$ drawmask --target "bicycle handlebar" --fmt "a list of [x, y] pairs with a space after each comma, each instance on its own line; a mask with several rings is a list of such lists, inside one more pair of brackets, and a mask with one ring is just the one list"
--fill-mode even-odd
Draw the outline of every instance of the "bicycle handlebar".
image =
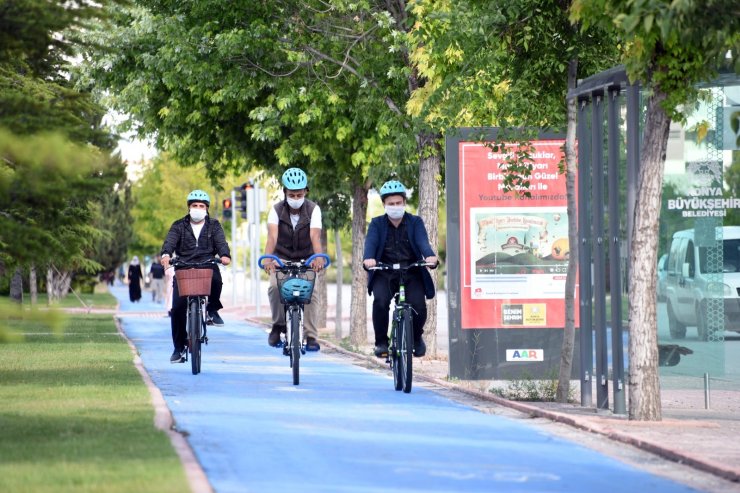
[[311, 255], [308, 259], [299, 261], [284, 261], [272, 254], [265, 254], [258, 259], [258, 267], [264, 270], [263, 261], [267, 259], [271, 259], [276, 261], [280, 269], [287, 268], [296, 268], [309, 267], [313, 260], [320, 257], [325, 259], [326, 263], [325, 267], [330, 266], [330, 259], [328, 255], [323, 253]]
[[422, 267], [428, 267], [435, 270], [439, 265], [439, 260], [435, 263], [429, 263], [422, 260], [403, 266], [400, 264], [386, 264], [378, 261], [374, 267], [368, 267], [362, 264], [364, 270], [368, 271], [389, 271], [387, 270], [405, 271], [409, 270], [413, 268]]
[[175, 258], [170, 261], [170, 265], [176, 269], [181, 268], [194, 268], [209, 267], [214, 265], [218, 265], [222, 263], [220, 258], [214, 258], [208, 261], [200, 262], [189, 262], [182, 260], [178, 258]]

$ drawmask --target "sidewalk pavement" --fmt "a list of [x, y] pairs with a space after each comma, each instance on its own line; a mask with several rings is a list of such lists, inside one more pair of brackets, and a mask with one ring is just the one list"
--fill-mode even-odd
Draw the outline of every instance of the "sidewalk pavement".
[[[420, 358], [414, 368], [416, 378], [536, 417], [567, 425], [586, 432], [605, 436], [617, 443], [628, 444], [670, 460], [684, 464], [734, 483], [738, 488], [731, 491], [740, 491], [740, 391], [728, 390], [712, 390], [710, 409], [704, 409], [704, 390], [661, 389], [662, 414], [663, 420], [659, 422], [630, 421], [627, 416], [614, 414], [610, 411], [570, 404], [512, 401], [497, 396], [489, 391], [496, 382], [448, 380], [448, 353], [447, 308], [445, 292], [438, 297], [438, 354], [434, 357]], [[356, 352], [345, 350], [334, 336], [334, 319], [335, 307], [331, 302], [336, 297], [336, 288], [330, 288], [327, 327], [319, 332], [322, 349], [338, 352], [353, 360], [355, 364], [386, 367], [385, 363], [372, 356], [372, 323], [370, 315], [370, 299], [368, 303], [368, 343]], [[230, 305], [226, 297], [224, 313], [265, 325], [265, 343], [269, 324], [269, 309], [264, 294], [259, 318], [255, 306], [244, 304]], [[343, 337], [349, 333], [349, 292], [346, 286], [343, 296]], [[572, 384], [578, 388], [579, 381]]]

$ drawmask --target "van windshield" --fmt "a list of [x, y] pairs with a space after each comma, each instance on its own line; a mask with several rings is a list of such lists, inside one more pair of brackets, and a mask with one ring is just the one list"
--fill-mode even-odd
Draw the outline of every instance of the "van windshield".
[[712, 248], [700, 247], [699, 251], [701, 271], [704, 273], [731, 273], [740, 272], [740, 239], [723, 240], [723, 260], [721, 265], [717, 265], [719, 262], [713, 262], [714, 266], [709, 261], [708, 255]]

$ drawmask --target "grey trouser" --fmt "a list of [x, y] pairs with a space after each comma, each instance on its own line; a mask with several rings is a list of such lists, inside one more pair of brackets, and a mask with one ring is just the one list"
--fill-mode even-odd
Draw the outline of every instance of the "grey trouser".
[[[285, 308], [281, 303], [279, 293], [277, 287], [277, 281], [276, 272], [271, 273], [269, 281], [268, 294], [271, 309], [273, 328], [275, 325], [286, 326], [285, 315]], [[320, 308], [319, 304], [319, 300], [316, 289], [313, 290], [310, 304], [304, 305], [304, 338], [310, 337], [314, 338], [318, 338], [317, 323]]]

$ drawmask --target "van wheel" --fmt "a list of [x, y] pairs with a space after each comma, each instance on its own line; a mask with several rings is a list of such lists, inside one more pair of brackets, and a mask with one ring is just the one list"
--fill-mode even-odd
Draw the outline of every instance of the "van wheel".
[[698, 305], [696, 310], [697, 314], [697, 328], [698, 336], [701, 341], [708, 341], [709, 337], [709, 332], [707, 316], [708, 316], [706, 302], [703, 302]]
[[676, 317], [671, 304], [669, 301], [667, 308], [669, 327], [670, 336], [674, 339], [685, 339], [686, 335], [686, 325], [679, 322]]

